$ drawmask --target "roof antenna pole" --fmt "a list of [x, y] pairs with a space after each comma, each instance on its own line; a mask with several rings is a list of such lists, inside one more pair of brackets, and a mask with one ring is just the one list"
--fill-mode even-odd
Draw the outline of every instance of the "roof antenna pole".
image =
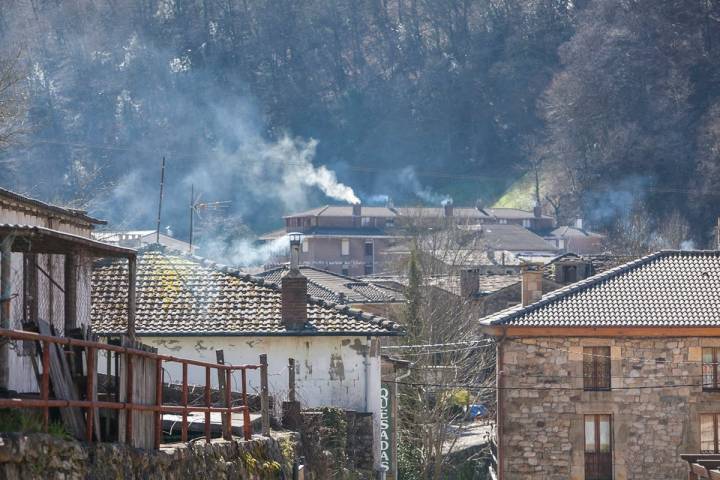
[[189, 209], [190, 210], [189, 233], [189, 253], [192, 254], [193, 252], [193, 219], [195, 204], [194, 206], [195, 201], [194, 196], [194, 183], [191, 186], [191, 197]]
[[162, 158], [161, 174], [159, 196], [158, 213], [157, 218], [156, 239], [156, 243], [160, 243], [161, 216], [164, 185], [165, 160], [165, 155]]

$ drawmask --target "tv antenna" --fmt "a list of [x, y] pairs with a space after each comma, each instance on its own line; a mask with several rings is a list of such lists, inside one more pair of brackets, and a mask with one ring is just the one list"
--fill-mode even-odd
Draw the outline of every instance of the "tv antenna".
[[193, 249], [194, 217], [196, 216], [201, 219], [203, 218], [200, 212], [215, 211], [226, 209], [230, 207], [231, 201], [225, 201], [203, 202], [200, 201], [201, 195], [195, 197], [194, 184], [191, 187], [191, 197], [189, 207], [189, 212], [190, 216], [189, 221], [189, 253], [193, 254]]

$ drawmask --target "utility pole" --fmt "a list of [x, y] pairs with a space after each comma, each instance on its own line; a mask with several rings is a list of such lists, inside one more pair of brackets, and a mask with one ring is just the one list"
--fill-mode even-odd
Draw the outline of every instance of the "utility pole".
[[160, 243], [161, 216], [164, 185], [165, 158], [163, 155], [162, 159], [161, 174], [159, 196], [158, 213], [157, 217], [156, 238], [156, 243]]

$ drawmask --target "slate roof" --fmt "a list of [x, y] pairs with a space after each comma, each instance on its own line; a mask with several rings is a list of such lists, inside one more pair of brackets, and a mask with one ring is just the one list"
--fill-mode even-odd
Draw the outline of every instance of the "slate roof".
[[491, 224], [479, 226], [463, 226], [460, 228], [479, 233], [475, 241], [486, 249], [489, 248], [496, 250], [504, 250], [516, 252], [523, 251], [534, 251], [553, 252], [559, 250], [555, 246], [541, 237], [521, 225], [509, 224]]
[[480, 324], [539, 327], [696, 327], [720, 325], [718, 314], [720, 303], [720, 251], [667, 251], [658, 252], [625, 264], [545, 295], [540, 301], [525, 307], [514, 307], [484, 318]]
[[550, 236], [557, 237], [587, 237], [604, 238], [604, 235], [579, 228], [572, 226], [561, 226], [551, 231]]
[[[281, 297], [279, 287], [275, 285], [199, 258], [168, 251], [161, 247], [153, 246], [138, 252], [136, 332], [140, 336], [205, 336], [340, 335], [367, 335], [378, 336], [402, 334], [401, 327], [386, 319], [319, 299], [308, 298], [308, 323], [303, 331], [288, 331], [281, 323]], [[92, 325], [97, 334], [117, 334], [125, 331], [127, 314], [127, 262], [105, 262], [94, 265], [92, 284]]]
[[[399, 292], [374, 283], [345, 276], [309, 266], [300, 266], [301, 273], [308, 279], [308, 293], [313, 297], [340, 304], [385, 303], [394, 303], [404, 301], [404, 296]], [[282, 266], [256, 274], [256, 276], [276, 285], [280, 285], [281, 276], [288, 270], [288, 266]]]
[[[400, 215], [408, 217], [431, 218], [445, 218], [446, 216], [444, 207], [426, 207], [421, 206], [417, 207], [398, 207], [395, 209]], [[465, 218], [488, 219], [493, 217], [482, 210], [474, 207], [458, 207], [454, 206], [452, 210], [452, 218]]]

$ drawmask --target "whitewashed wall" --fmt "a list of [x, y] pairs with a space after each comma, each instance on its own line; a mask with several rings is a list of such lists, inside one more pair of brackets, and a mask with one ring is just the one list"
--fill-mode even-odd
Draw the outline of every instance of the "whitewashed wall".
[[[351, 410], [372, 412], [374, 420], [374, 454], [377, 462], [379, 458], [379, 436], [381, 363], [376, 340], [360, 337], [305, 336], [305, 337], [145, 337], [138, 338], [144, 343], [158, 348], [159, 353], [212, 362], [216, 362], [216, 350], [223, 349], [226, 363], [237, 364], [259, 364], [259, 354], [268, 354], [269, 390], [278, 402], [287, 399], [288, 385], [288, 358], [295, 358], [297, 398], [304, 408], [330, 406]], [[166, 363], [166, 382], [182, 383], [182, 370], [180, 364]], [[190, 384], [205, 385], [205, 368], [190, 366], [188, 374]], [[259, 393], [260, 387], [259, 371], [248, 374], [248, 388], [250, 392]], [[239, 390], [241, 378], [239, 372], [235, 376], [235, 389]], [[211, 375], [213, 386], [217, 386], [217, 374], [214, 370]]]

